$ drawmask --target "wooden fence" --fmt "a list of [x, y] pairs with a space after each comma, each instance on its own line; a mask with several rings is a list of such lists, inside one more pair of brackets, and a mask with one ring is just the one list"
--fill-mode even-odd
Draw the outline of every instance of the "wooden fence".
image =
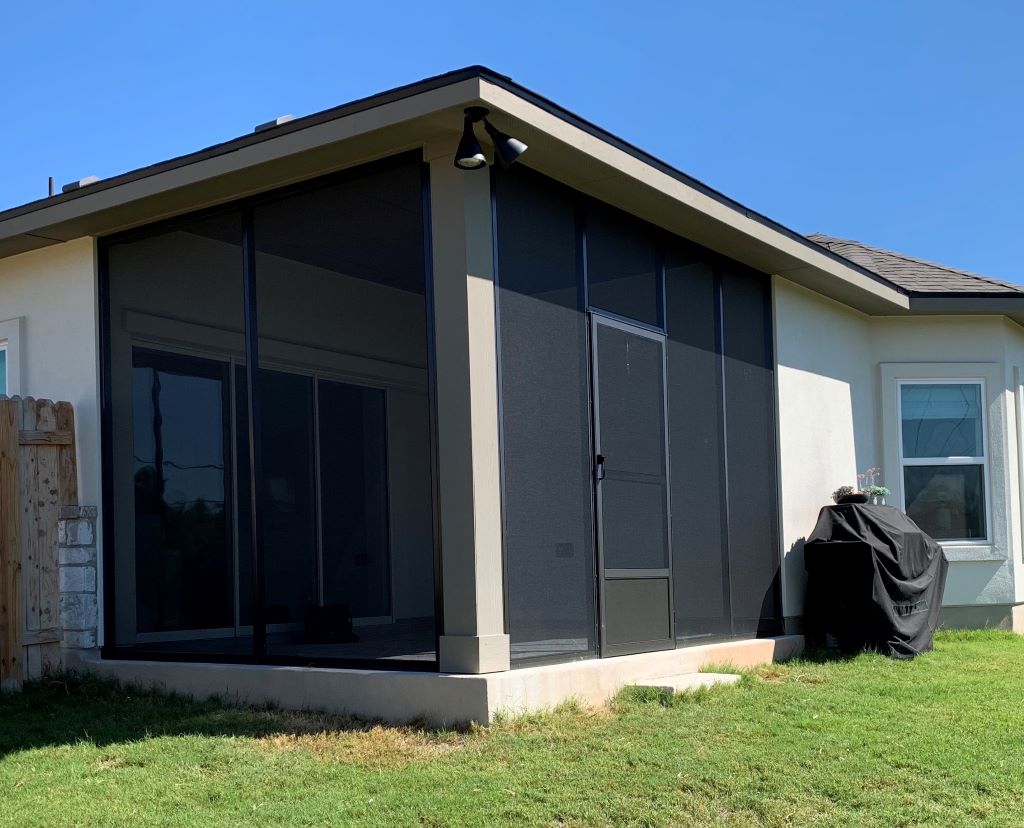
[[61, 633], [59, 594], [58, 525], [61, 507], [78, 505], [74, 433], [74, 415], [71, 403], [0, 396], [0, 689], [18, 689], [24, 680], [39, 677], [49, 667], [59, 665]]

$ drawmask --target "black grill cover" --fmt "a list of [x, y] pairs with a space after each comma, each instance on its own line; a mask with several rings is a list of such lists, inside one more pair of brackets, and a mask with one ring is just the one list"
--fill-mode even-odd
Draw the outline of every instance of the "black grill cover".
[[856, 504], [844, 504], [822, 508], [815, 529], [805, 543], [805, 566], [808, 576], [805, 616], [808, 638], [822, 644], [829, 634], [844, 652], [873, 649], [895, 658], [909, 658], [932, 649], [934, 631], [938, 623], [948, 566], [942, 547], [918, 527], [908, 516], [892, 507]]

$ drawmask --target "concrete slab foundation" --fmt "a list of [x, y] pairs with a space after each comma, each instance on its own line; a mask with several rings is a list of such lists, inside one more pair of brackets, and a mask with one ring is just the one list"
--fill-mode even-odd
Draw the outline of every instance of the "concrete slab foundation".
[[803, 636], [783, 636], [775, 638], [739, 640], [652, 653], [534, 667], [481, 675], [416, 672], [100, 659], [95, 651], [83, 651], [66, 660], [65, 667], [117, 679], [128, 684], [178, 692], [199, 698], [220, 697], [232, 703], [273, 704], [286, 708], [321, 710], [395, 722], [422, 721], [437, 726], [492, 721], [496, 713], [516, 714], [551, 708], [571, 698], [592, 706], [605, 703], [626, 684], [696, 672], [708, 665], [744, 667], [791, 658], [803, 651]]

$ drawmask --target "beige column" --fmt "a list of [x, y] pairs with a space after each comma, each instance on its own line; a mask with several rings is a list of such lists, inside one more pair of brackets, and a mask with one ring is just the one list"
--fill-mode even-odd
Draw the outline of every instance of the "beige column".
[[497, 372], [490, 190], [488, 170], [462, 171], [452, 165], [456, 142], [428, 146], [431, 213], [437, 401], [438, 463], [443, 587], [444, 627], [440, 642], [440, 669], [445, 672], [484, 673], [509, 669], [509, 639], [504, 630], [503, 572], [501, 522]]

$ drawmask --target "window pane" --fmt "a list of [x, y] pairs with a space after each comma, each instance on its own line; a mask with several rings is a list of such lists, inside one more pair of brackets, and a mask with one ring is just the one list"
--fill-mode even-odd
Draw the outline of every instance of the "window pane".
[[980, 383], [913, 384], [901, 385], [901, 405], [903, 456], [909, 458], [936, 457], [979, 457], [984, 455], [982, 425]]
[[926, 533], [937, 539], [982, 539], [986, 537], [983, 471], [983, 465], [955, 465], [951, 466], [909, 466], [904, 469], [906, 512]]
[[646, 226], [625, 214], [599, 207], [589, 210], [587, 218], [587, 248], [589, 305], [656, 326], [660, 321], [660, 289], [657, 268], [657, 257], [653, 234]]
[[7, 392], [7, 372], [6, 367], [7, 353], [6, 348], [0, 348], [0, 395], [5, 395]]
[[228, 527], [228, 446], [225, 438], [227, 400], [226, 371], [219, 363], [136, 351], [133, 372], [133, 442], [135, 491], [136, 615], [139, 634], [233, 627], [232, 557]]

